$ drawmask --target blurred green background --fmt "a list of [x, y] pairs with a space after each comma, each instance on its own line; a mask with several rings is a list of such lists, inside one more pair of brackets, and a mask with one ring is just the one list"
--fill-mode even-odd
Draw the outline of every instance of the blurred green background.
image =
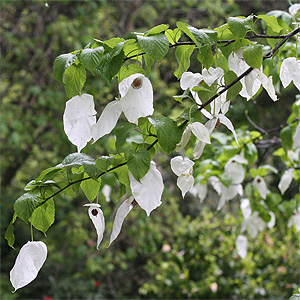
[[[254, 240], [249, 238], [248, 256], [242, 261], [235, 250], [235, 242], [243, 218], [235, 209], [216, 213], [209, 204], [201, 204], [189, 194], [183, 201], [174, 186], [175, 179], [164, 156], [156, 157], [163, 172], [166, 189], [163, 196], [163, 205], [154, 211], [149, 219], [140, 209], [134, 209], [126, 219], [120, 235], [110, 248], [106, 249], [116, 207], [117, 191], [112, 189], [109, 202], [101, 195], [107, 228], [100, 251], [96, 250], [94, 229], [83, 206], [86, 201], [82, 193], [75, 197], [59, 196], [56, 200], [56, 220], [45, 238], [39, 231], [34, 233], [35, 240], [43, 240], [48, 246], [48, 257], [36, 280], [29, 285], [13, 294], [9, 279], [9, 272], [13, 265], [19, 249], [30, 239], [30, 227], [21, 222], [16, 223], [16, 251], [8, 247], [3, 236], [13, 214], [13, 203], [22, 193], [27, 182], [38, 176], [41, 170], [59, 163], [68, 154], [77, 151], [68, 140], [63, 130], [62, 117], [67, 99], [63, 88], [53, 79], [52, 68], [55, 57], [83, 47], [95, 38], [105, 40], [117, 36], [127, 38], [132, 31], [142, 32], [164, 22], [174, 29], [176, 21], [186, 22], [198, 28], [215, 27], [224, 23], [231, 16], [265, 13], [275, 9], [287, 10], [289, 3], [285, 1], [186, 0], [178, 1], [149, 1], [134, 0], [130, 1], [1, 1], [1, 211], [1, 299], [85, 299], [152, 298], [171, 299], [288, 299], [299, 281], [299, 272], [297, 265], [299, 258], [298, 236], [294, 227], [287, 231], [283, 226], [277, 226]], [[160, 67], [154, 66], [151, 80], [157, 91], [155, 102], [156, 109], [167, 116], [176, 105], [171, 97], [181, 92], [172, 72], [178, 67], [175, 61], [165, 58]], [[285, 121], [290, 111], [290, 105], [294, 100], [287, 91], [276, 106], [276, 116], [263, 100], [256, 105], [250, 104], [248, 109], [258, 112], [254, 118], [263, 126], [267, 124], [269, 128]], [[83, 92], [94, 94], [98, 113], [116, 94], [116, 84], [107, 82], [102, 78], [89, 76]], [[111, 137], [88, 146], [82, 151], [95, 157], [110, 154]], [[241, 116], [237, 114], [231, 117], [237, 129], [241, 125]], [[114, 188], [114, 179], [108, 175], [104, 181]], [[243, 112], [245, 107], [238, 103], [237, 110]], [[196, 72], [199, 64], [191, 65], [191, 70]]]

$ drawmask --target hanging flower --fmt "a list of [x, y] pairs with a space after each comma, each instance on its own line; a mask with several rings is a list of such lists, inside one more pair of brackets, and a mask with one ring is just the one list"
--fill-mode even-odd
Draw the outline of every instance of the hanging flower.
[[237, 240], [236, 238], [236, 243], [237, 251], [239, 255], [241, 258], [245, 258], [247, 256], [247, 252], [248, 242], [247, 237], [242, 235], [238, 235]]
[[145, 117], [153, 114], [153, 89], [150, 80], [140, 73], [136, 73], [122, 80], [119, 85], [119, 91], [121, 96], [120, 100], [115, 100], [111, 102], [106, 106], [97, 122], [92, 129], [92, 135], [94, 142], [103, 136], [111, 132], [115, 126], [122, 112], [123, 112], [128, 121], [132, 123], [138, 124], [138, 119], [141, 117]]
[[25, 286], [31, 282], [37, 277], [38, 273], [45, 261], [47, 256], [47, 248], [44, 242], [39, 241], [31, 242], [29, 241], [21, 248], [14, 265], [10, 273], [10, 280], [15, 290], [14, 291]]
[[89, 206], [88, 213], [90, 218], [96, 230], [98, 238], [97, 239], [97, 249], [99, 249], [99, 246], [103, 238], [103, 234], [105, 229], [105, 221], [103, 213], [101, 209], [100, 210], [101, 205], [96, 203], [90, 203], [83, 206]]
[[300, 231], [300, 212], [298, 207], [298, 211], [295, 212], [294, 215], [291, 216], [288, 221], [288, 226], [289, 228], [293, 226], [294, 224], [295, 226], [297, 231]]
[[293, 17], [297, 14], [300, 9], [300, 4], [294, 4], [289, 7], [289, 12]]
[[259, 232], [264, 230], [266, 226], [266, 224], [259, 216], [257, 211], [254, 211], [249, 218], [245, 219], [244, 220], [241, 226], [241, 232], [244, 232], [246, 229], [252, 238], [256, 238]]
[[190, 158], [179, 156], [175, 156], [177, 157], [172, 158], [170, 162], [172, 171], [178, 176], [177, 182], [177, 186], [178, 186], [182, 193], [182, 197], [184, 198], [185, 194], [191, 189], [194, 183], [194, 178], [192, 174], [193, 172], [193, 168], [194, 162], [189, 159]]
[[181, 140], [179, 144], [177, 144], [176, 151], [182, 151], [189, 141], [192, 132], [200, 141], [202, 141], [205, 143], [210, 144], [210, 138], [208, 129], [202, 124], [198, 122], [194, 122], [194, 123], [187, 125], [187, 126], [183, 132]]
[[194, 197], [198, 197], [200, 199], [200, 203], [202, 203], [204, 200], [206, 198], [208, 189], [207, 188], [207, 183], [203, 184], [202, 184], [198, 182], [197, 184], [192, 187], [189, 191]]
[[[239, 94], [244, 97], [248, 100], [252, 98], [258, 91], [262, 84], [269, 95], [273, 101], [277, 101], [278, 99], [276, 95], [275, 90], [272, 79], [272, 76], [268, 77], [259, 69], [253, 69], [250, 73], [240, 80], [242, 85], [242, 89]], [[243, 57], [243, 49], [239, 49], [239, 50], [230, 54], [228, 58], [228, 64], [229, 70], [233, 71], [238, 77], [247, 70], [249, 66], [245, 61]]]
[[279, 181], [278, 187], [282, 195], [285, 193], [285, 192], [289, 187], [292, 181], [295, 176], [293, 172], [294, 172], [294, 170], [293, 168], [289, 168], [289, 169], [285, 171], [281, 178], [280, 183]]
[[131, 197], [123, 202], [118, 209], [116, 213], [113, 225], [113, 229], [110, 238], [110, 242], [108, 247], [110, 246], [112, 242], [116, 239], [120, 232], [123, 224], [124, 220], [128, 214], [132, 209], [134, 206], [133, 201], [134, 203], [134, 198], [132, 195]]
[[300, 91], [300, 75], [299, 77], [300, 71], [300, 61], [295, 58], [297, 57], [290, 57], [285, 59], [284, 59], [281, 65], [280, 70], [279, 76], [283, 86], [285, 88], [293, 81], [294, 84], [299, 91]]
[[63, 117], [64, 130], [68, 138], [73, 144], [77, 146], [79, 153], [92, 138], [92, 127], [96, 122], [96, 118], [95, 116], [97, 112], [95, 111], [94, 106], [93, 96], [88, 94], [83, 94], [80, 96], [76, 96], [67, 101], [65, 111]]
[[299, 122], [296, 128], [296, 130], [293, 136], [293, 149], [297, 148], [300, 144], [300, 122]]
[[129, 172], [130, 185], [132, 193], [136, 201], [141, 208], [145, 210], [148, 217], [152, 211], [157, 207], [161, 205], [161, 197], [163, 192], [164, 186], [162, 176], [160, 172], [156, 168], [155, 162], [151, 161], [150, 168], [147, 174], [139, 181], [135, 179], [131, 172]]
[[270, 192], [267, 188], [266, 184], [264, 180], [261, 176], [257, 175], [259, 176], [256, 176], [253, 182], [253, 184], [257, 189], [260, 195], [263, 199], [266, 199], [266, 195], [270, 193]]

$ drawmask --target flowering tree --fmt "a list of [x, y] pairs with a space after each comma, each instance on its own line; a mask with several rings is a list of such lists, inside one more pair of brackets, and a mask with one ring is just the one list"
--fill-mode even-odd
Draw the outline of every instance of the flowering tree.
[[[241, 17], [230, 17], [225, 25], [212, 29], [199, 29], [178, 21], [174, 29], [163, 23], [143, 33], [135, 33], [132, 39], [115, 38], [105, 41], [95, 40], [83, 49], [58, 56], [54, 64], [54, 78], [64, 86], [68, 99], [63, 116], [64, 129], [69, 141], [77, 147], [77, 152], [70, 154], [59, 164], [42, 171], [38, 177], [26, 185], [24, 194], [17, 199], [14, 205], [14, 215], [5, 235], [9, 245], [14, 246], [14, 224], [17, 217], [45, 234], [54, 221], [55, 209], [54, 201], [59, 194], [73, 190], [77, 192], [81, 189], [88, 199], [88, 214], [95, 227], [98, 236], [97, 249], [102, 240], [105, 227], [105, 219], [97, 195], [106, 182], [105, 174], [112, 173], [119, 183], [119, 199], [123, 200], [116, 213], [109, 244], [116, 240], [126, 217], [134, 207], [141, 207], [149, 217], [154, 209], [163, 204], [163, 175], [155, 161], [158, 153], [169, 155], [171, 169], [178, 176], [177, 183], [183, 198], [189, 192], [204, 202], [211, 186], [220, 197], [215, 210], [222, 210], [230, 200], [239, 201], [244, 220], [236, 244], [238, 253], [243, 259], [247, 254], [248, 236], [255, 238], [259, 232], [276, 225], [276, 216], [284, 214], [288, 227], [295, 226], [300, 231], [299, 190], [293, 188], [289, 200], [283, 196], [294, 181], [299, 185], [300, 125], [300, 100], [296, 96], [291, 115], [287, 121], [275, 128], [262, 129], [246, 114], [248, 120], [256, 131], [240, 128], [236, 130], [226, 113], [234, 109], [236, 101], [250, 101], [264, 90], [272, 101], [279, 100], [281, 85], [285, 88], [292, 82], [300, 90], [300, 63], [297, 59], [298, 52], [299, 14], [300, 4], [290, 6], [289, 12], [274, 11], [264, 15]], [[155, 109], [154, 96], [158, 91], [151, 84], [152, 66], [160, 63], [164, 59], [171, 59], [174, 54], [179, 66], [174, 73], [183, 92], [171, 99], [169, 103], [177, 103], [180, 113], [175, 116], [163, 116]], [[15, 290], [26, 285], [35, 279], [47, 256], [47, 249], [45, 243], [32, 241], [24, 245], [19, 254], [10, 275]], [[86, 71], [118, 84], [119, 93], [115, 99], [107, 104], [97, 121], [93, 95], [85, 94]], [[114, 152], [94, 158], [81, 152], [88, 143], [94, 143], [101, 139], [107, 139], [108, 135], [115, 135]], [[278, 169], [271, 158], [269, 165], [262, 165], [258, 155], [261, 148], [272, 149], [270, 156], [278, 157], [286, 169]], [[190, 59], [195, 52], [202, 68], [198, 73], [189, 72]], [[278, 190], [268, 187], [268, 177], [271, 173], [278, 178]], [[120, 123], [122, 112], [128, 122]], [[271, 139], [264, 138], [273, 134]], [[222, 132], [223, 126], [227, 135]]]

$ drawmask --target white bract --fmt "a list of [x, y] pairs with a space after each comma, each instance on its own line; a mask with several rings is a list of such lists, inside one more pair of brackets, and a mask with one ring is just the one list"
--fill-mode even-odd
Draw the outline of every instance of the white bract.
[[34, 242], [29, 241], [21, 248], [14, 265], [10, 273], [10, 280], [14, 288], [14, 293], [18, 289], [23, 287], [33, 281], [37, 277], [38, 273], [45, 261], [47, 256], [47, 247], [44, 243], [40, 241]]
[[293, 17], [297, 14], [300, 9], [300, 4], [294, 4], [289, 7], [289, 12]]
[[246, 229], [252, 238], [256, 238], [259, 232], [264, 230], [266, 226], [266, 224], [259, 216], [257, 211], [254, 211], [249, 218], [245, 219], [244, 220], [241, 226], [241, 232], [244, 232]]
[[187, 125], [182, 135], [182, 136], [181, 140], [179, 144], [177, 144], [176, 151], [182, 151], [189, 141], [192, 132], [200, 141], [201, 141], [207, 144], [210, 144], [210, 137], [208, 129], [202, 124], [198, 122], [194, 122], [194, 123]]
[[257, 175], [259, 176], [256, 176], [253, 182], [253, 184], [257, 189], [260, 195], [263, 199], [266, 199], [266, 195], [270, 193], [270, 192], [267, 188], [266, 184], [264, 180], [261, 176]]
[[153, 89], [150, 80], [142, 74], [136, 73], [122, 80], [119, 85], [119, 91], [121, 96], [120, 100], [115, 100], [111, 102], [106, 106], [97, 122], [92, 129], [92, 135], [94, 142], [103, 136], [111, 132], [115, 126], [122, 112], [123, 112], [128, 121], [132, 123], [138, 124], [138, 119], [141, 117], [145, 117], [153, 114]]
[[240, 206], [244, 219], [248, 219], [251, 216], [252, 212], [252, 211], [249, 199], [245, 198], [243, 199], [241, 199], [241, 203]]
[[269, 211], [269, 213], [271, 217], [270, 221], [267, 223], [267, 227], [270, 229], [271, 229], [275, 226], [276, 222], [276, 218], [274, 213], [271, 211]]
[[243, 196], [243, 188], [241, 184], [243, 181], [245, 176], [245, 172], [244, 167], [240, 164], [244, 164], [248, 162], [240, 155], [236, 155], [230, 159], [226, 164], [224, 168], [224, 177], [225, 177], [232, 181], [228, 187], [223, 184], [218, 177], [212, 175], [209, 179], [210, 184], [211, 184], [217, 193], [221, 196], [218, 204], [217, 210], [220, 210], [224, 206], [226, 202], [232, 199], [238, 195]]
[[[276, 95], [275, 90], [272, 79], [272, 76], [268, 77], [259, 69], [253, 69], [250, 73], [240, 80], [242, 85], [242, 89], [239, 94], [244, 97], [248, 100], [252, 98], [258, 91], [261, 86], [265, 89], [273, 101], [277, 101], [278, 99]], [[228, 62], [229, 70], [233, 71], [238, 77], [247, 70], [249, 66], [245, 61], [243, 57], [243, 49], [239, 49], [238, 51], [230, 54], [228, 58]]]
[[292, 168], [288, 168], [290, 169], [286, 170], [282, 176], [280, 181], [278, 187], [282, 195], [285, 193], [285, 192], [289, 187], [292, 181], [295, 176], [293, 172], [294, 172], [294, 169]]
[[247, 237], [242, 235], [238, 235], [237, 240], [236, 238], [236, 243], [237, 251], [239, 255], [241, 258], [245, 258], [247, 256], [247, 252], [248, 242]]
[[[289, 228], [293, 226], [294, 224], [295, 226], [297, 231], [300, 231], [300, 211], [296, 211], [294, 214], [295, 215], [292, 215], [288, 221], [288, 226]], [[299, 208], [297, 209], [299, 210]]]
[[113, 225], [113, 229], [110, 238], [110, 242], [108, 247], [110, 246], [112, 242], [116, 239], [120, 232], [123, 224], [124, 220], [130, 211], [132, 210], [133, 206], [132, 202], [134, 201], [134, 197], [133, 196], [123, 202], [117, 210]]
[[136, 201], [142, 209], [144, 209], [148, 217], [153, 209], [161, 205], [161, 197], [163, 192], [164, 186], [162, 176], [160, 172], [156, 168], [156, 164], [151, 160], [150, 168], [147, 174], [139, 181], [135, 179], [131, 172], [129, 172], [130, 185], [132, 193]]
[[79, 153], [92, 138], [92, 127], [96, 122], [96, 110], [94, 109], [94, 105], [93, 96], [88, 94], [83, 94], [80, 96], [76, 96], [72, 98], [66, 102], [66, 106], [63, 117], [64, 130], [67, 136], [71, 143], [77, 146]]
[[294, 84], [300, 92], [300, 75], [299, 77], [300, 71], [300, 61], [295, 58], [297, 57], [290, 57], [285, 59], [284, 59], [281, 65], [280, 70], [279, 76], [283, 86], [285, 88], [293, 81]]
[[206, 198], [208, 189], [207, 188], [207, 183], [204, 184], [204, 185], [198, 182], [198, 183], [189, 190], [189, 191], [195, 198], [196, 196], [200, 199], [200, 203], [202, 203], [204, 200]]
[[298, 148], [296, 147], [300, 146], [300, 122], [299, 122], [296, 128], [296, 130], [293, 136], [293, 149]]
[[105, 184], [102, 189], [102, 192], [105, 198], [106, 202], [110, 202], [111, 187], [109, 185]]
[[191, 189], [194, 183], [194, 178], [192, 174], [193, 172], [193, 168], [194, 162], [189, 159], [190, 158], [179, 156], [175, 156], [177, 157], [172, 158], [170, 162], [171, 168], [172, 170], [178, 177], [177, 181], [177, 185], [180, 189], [182, 193], [182, 197], [184, 198], [185, 194]]
[[100, 210], [101, 205], [100, 204], [92, 203], [91, 203], [83, 205], [89, 207], [88, 212], [90, 218], [92, 222], [93, 223], [97, 233], [97, 249], [99, 249], [99, 246], [103, 238], [103, 234], [105, 229], [105, 221], [103, 213], [101, 209]]

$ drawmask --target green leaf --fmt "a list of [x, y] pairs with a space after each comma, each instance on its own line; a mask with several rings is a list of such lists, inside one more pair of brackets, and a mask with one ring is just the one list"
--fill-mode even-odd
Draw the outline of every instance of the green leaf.
[[199, 48], [198, 59], [206, 69], [208, 69], [212, 66], [214, 59], [211, 47], [210, 45], [206, 46], [203, 46]]
[[195, 48], [195, 46], [193, 45], [181, 45], [177, 47], [175, 51], [175, 56], [179, 65], [178, 66], [178, 67], [174, 73], [174, 74], [178, 79], [181, 78], [182, 74], [187, 71], [190, 66], [190, 58]]
[[145, 32], [144, 36], [148, 36], [157, 34], [167, 30], [169, 27], [169, 25], [167, 24], [161, 24], [159, 25], [158, 25], [151, 29]]
[[74, 64], [69, 67], [68, 67], [64, 73], [63, 77], [63, 81], [65, 88], [65, 89], [67, 96], [71, 98], [77, 95], [80, 95], [86, 80], [86, 71], [83, 65], [81, 64], [75, 65], [77, 64]]
[[96, 69], [96, 68], [100, 63], [103, 56], [104, 49], [101, 45], [101, 47], [93, 48], [87, 48], [82, 50], [79, 56], [79, 59], [83, 66], [89, 70], [90, 70], [93, 74]]
[[259, 69], [261, 67], [263, 60], [263, 45], [259, 44], [253, 44], [255, 45], [251, 45], [245, 48], [243, 52], [243, 56], [247, 64], [251, 67]]
[[136, 125], [135, 125], [131, 123], [127, 123], [123, 125], [114, 129], [114, 131], [116, 138], [116, 143], [115, 141], [116, 148], [120, 153], [121, 149], [121, 148], [125, 143], [128, 136], [128, 133], [136, 128]]
[[101, 185], [99, 181], [97, 180], [92, 179], [88, 179], [81, 182], [80, 186], [85, 195], [91, 203], [92, 203], [97, 196]]
[[[235, 98], [239, 93], [242, 89], [242, 85], [240, 81], [239, 81], [236, 83], [231, 87], [227, 90], [226, 100], [229, 101]], [[225, 75], [225, 84], [227, 85], [234, 81], [237, 77], [237, 75], [232, 71], [227, 71]]]
[[172, 152], [176, 147], [176, 143], [177, 144], [180, 142], [181, 136], [181, 131], [177, 125], [176, 122], [169, 118], [162, 116], [155, 116], [157, 117], [149, 118], [150, 124], [151, 122], [157, 131], [157, 134], [159, 143], [163, 150], [167, 152], [168, 153]]
[[118, 73], [123, 63], [124, 52], [120, 50], [119, 54], [115, 55], [115, 53], [111, 54], [112, 53], [108, 53], [104, 54], [99, 66], [98, 65], [98, 69], [104, 77], [110, 80]]
[[260, 19], [264, 20], [266, 22], [267, 26], [272, 28], [272, 29], [275, 33], [279, 33], [283, 28], [279, 25], [277, 20], [275, 16], [259, 15], [258, 14], [257, 18]]
[[234, 36], [238, 38], [244, 38], [247, 32], [248, 31], [253, 29], [253, 16], [248, 16], [247, 18], [243, 17], [229, 17], [228, 20], [229, 27]]
[[76, 167], [81, 166], [85, 163], [87, 164], [91, 164], [95, 163], [95, 160], [91, 157], [88, 155], [81, 153], [71, 153], [73, 154], [69, 154], [62, 162], [62, 163], [57, 165], [56, 167], [62, 167], [60, 168], [67, 167]]
[[50, 199], [42, 205], [36, 208], [32, 214], [30, 221], [33, 226], [44, 233], [46, 233], [50, 226], [54, 223], [55, 215], [55, 208], [53, 199]]
[[31, 216], [33, 212], [38, 205], [41, 197], [40, 193], [33, 194], [31, 193], [25, 193], [16, 200], [14, 204], [14, 209], [16, 216], [23, 220], [23, 221], [27, 222], [28, 220]]
[[77, 54], [67, 53], [69, 54], [63, 54], [59, 56], [55, 59], [53, 70], [54, 77], [59, 83], [64, 84], [63, 81], [63, 77], [65, 70], [73, 64], [77, 60], [78, 56]]
[[61, 168], [63, 167], [59, 167], [55, 166], [57, 167], [51, 167], [46, 169], [42, 171], [35, 181], [35, 182], [42, 181], [46, 181], [53, 178], [55, 174], [56, 174], [63, 169]]
[[148, 78], [151, 72], [151, 69], [153, 65], [155, 60], [154, 60], [150, 55], [147, 54], [143, 55], [143, 56], [145, 68], [146, 73], [145, 74]]
[[114, 157], [110, 156], [102, 156], [98, 158], [97, 157], [96, 164], [97, 168], [101, 171], [106, 172], [109, 168], [109, 167], [113, 165], [114, 161]]
[[169, 41], [169, 43], [173, 45], [180, 39], [181, 35], [181, 30], [179, 28], [175, 28], [174, 30], [169, 29], [165, 31], [165, 35], [166, 35]]
[[217, 38], [218, 34], [216, 31], [208, 29], [198, 29], [188, 25], [181, 22], [177, 22], [176, 24], [178, 28], [184, 32], [187, 36], [191, 38], [191, 39], [200, 49], [203, 44], [210, 45], [214, 44], [217, 42]]
[[150, 155], [148, 151], [144, 149], [142, 149], [136, 152], [132, 151], [130, 155], [129, 156], [127, 163], [129, 171], [130, 171], [135, 178], [138, 181], [145, 176], [148, 171], [149, 171], [151, 159]]
[[119, 182], [119, 194], [118, 199], [119, 199], [123, 196], [125, 195], [126, 191], [126, 187], [123, 183]]
[[182, 103], [182, 100], [186, 98], [189, 98], [189, 89], [188, 89], [184, 91], [182, 95], [178, 95], [172, 97], [177, 101]]
[[124, 79], [130, 76], [131, 75], [138, 73], [145, 74], [145, 72], [143, 68], [137, 64], [130, 64], [129, 66], [125, 65], [121, 66], [121, 67], [118, 74], [118, 82], [120, 82]]
[[96, 161], [92, 161], [94, 162], [83, 162], [84, 172], [88, 174], [91, 178], [96, 179], [97, 179], [100, 173], [99, 170], [96, 165]]
[[113, 172], [115, 176], [120, 182], [126, 186], [126, 188], [130, 189], [130, 185], [129, 174], [128, 166], [126, 165], [124, 165], [114, 170], [114, 172]]
[[155, 35], [147, 36], [137, 35], [137, 39], [139, 44], [146, 54], [150, 55], [154, 60], [160, 61], [167, 53], [169, 49], [169, 43], [168, 39], [164, 34], [160, 33]]
[[14, 249], [13, 245], [14, 245], [15, 240], [14, 231], [14, 225], [13, 225], [16, 220], [17, 217], [16, 214], [14, 214], [12, 219], [7, 228], [5, 232], [4, 238], [7, 240], [8, 245]]

